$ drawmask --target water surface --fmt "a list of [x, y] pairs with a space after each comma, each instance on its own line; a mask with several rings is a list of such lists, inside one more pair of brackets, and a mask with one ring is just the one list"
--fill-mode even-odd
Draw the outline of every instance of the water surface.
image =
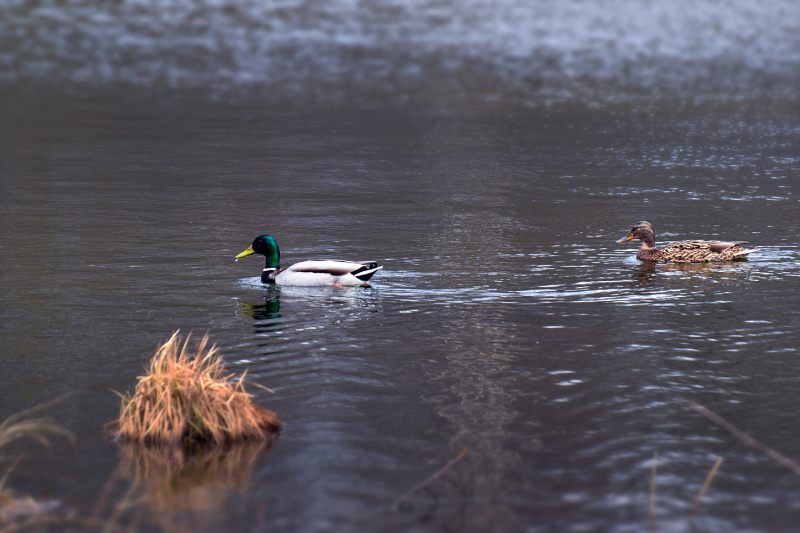
[[[235, 463], [242, 477], [202, 477], [176, 496], [154, 496], [121, 518], [151, 529], [182, 522], [207, 530], [363, 531], [367, 530], [640, 531], [647, 527], [652, 453], [658, 452], [658, 531], [689, 531], [688, 509], [715, 459], [725, 460], [693, 522], [700, 531], [789, 531], [800, 519], [800, 485], [793, 475], [679, 403], [684, 398], [705, 405], [768, 445], [797, 460], [800, 432], [793, 407], [800, 379], [797, 294], [800, 284], [798, 186], [800, 126], [795, 102], [770, 99], [713, 107], [671, 103], [637, 108], [516, 107], [456, 113], [431, 110], [287, 109], [181, 100], [46, 99], [15, 95], [2, 118], [2, 188], [0, 236], [3, 379], [0, 418], [72, 390], [79, 393], [48, 412], [78, 435], [78, 448], [59, 447], [51, 454], [32, 449], [8, 478], [16, 490], [63, 499], [65, 507], [89, 516], [124, 455], [103, 437], [103, 425], [117, 416], [118, 400], [110, 390], [131, 391], [148, 355], [175, 330], [211, 335], [231, 369], [275, 390], [275, 395], [251, 387], [257, 401], [280, 414], [286, 430], [262, 458]], [[323, 257], [379, 260], [384, 266], [368, 288], [267, 288], [258, 282], [259, 258], [232, 259], [264, 231], [278, 238], [285, 263]], [[701, 237], [746, 240], [760, 249], [746, 262], [705, 265], [644, 265], [635, 260], [635, 245], [613, 243], [641, 218], [653, 223], [660, 241]], [[465, 449], [470, 457], [395, 508], [392, 503]], [[107, 499], [121, 498], [130, 478], [121, 476]]]

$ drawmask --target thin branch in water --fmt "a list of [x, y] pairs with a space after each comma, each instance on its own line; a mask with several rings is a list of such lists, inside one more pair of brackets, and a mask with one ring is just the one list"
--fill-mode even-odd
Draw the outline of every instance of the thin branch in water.
[[723, 458], [718, 458], [706, 478], [705, 481], [697, 495], [695, 499], [692, 507], [689, 512], [690, 517], [694, 515], [695, 512], [699, 506], [704, 495], [711, 483], [717, 471], [723, 462]]
[[800, 465], [794, 462], [773, 449], [768, 447], [734, 426], [718, 415], [706, 408], [691, 401], [686, 401], [685, 405], [697, 412], [728, 431], [741, 440], [747, 445], [760, 451], [776, 462], [791, 470], [795, 475], [800, 476]]
[[656, 508], [656, 480], [657, 474], [658, 452], [654, 452], [654, 453], [651, 471], [650, 497], [649, 504], [649, 510], [650, 530], [655, 532]]
[[415, 486], [394, 502], [393, 507], [397, 508], [403, 502], [409, 498], [412, 494], [434, 482], [460, 461], [468, 457], [468, 451], [465, 447], [456, 457], [448, 462], [448, 463], [435, 473], [424, 481]]

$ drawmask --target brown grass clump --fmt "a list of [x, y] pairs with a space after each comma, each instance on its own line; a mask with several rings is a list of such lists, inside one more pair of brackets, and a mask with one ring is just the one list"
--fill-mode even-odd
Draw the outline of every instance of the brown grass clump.
[[214, 345], [206, 351], [209, 336], [205, 335], [193, 353], [188, 350], [189, 336], [181, 346], [182, 339], [177, 330], [169, 340], [157, 349], [144, 376], [140, 376], [133, 395], [126, 393], [122, 398], [120, 418], [111, 424], [116, 427], [118, 439], [146, 444], [188, 444], [205, 443], [224, 444], [250, 439], [270, 439], [280, 431], [282, 424], [276, 414], [251, 402], [251, 395], [244, 390], [244, 375], [234, 383], [235, 374], [226, 374], [224, 365]]

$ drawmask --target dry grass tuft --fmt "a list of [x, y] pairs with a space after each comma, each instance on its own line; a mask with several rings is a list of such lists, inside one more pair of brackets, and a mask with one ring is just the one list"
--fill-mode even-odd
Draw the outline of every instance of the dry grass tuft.
[[269, 440], [280, 431], [282, 424], [276, 414], [251, 402], [251, 395], [244, 390], [244, 375], [234, 383], [235, 374], [226, 374], [224, 366], [215, 346], [208, 347], [208, 335], [204, 336], [194, 352], [187, 349], [190, 335], [181, 345], [182, 340], [177, 330], [168, 341], [157, 349], [144, 376], [140, 376], [133, 395], [123, 395], [119, 420], [114, 421], [119, 439], [146, 444], [186, 444], [206, 443], [223, 444], [252, 439]]

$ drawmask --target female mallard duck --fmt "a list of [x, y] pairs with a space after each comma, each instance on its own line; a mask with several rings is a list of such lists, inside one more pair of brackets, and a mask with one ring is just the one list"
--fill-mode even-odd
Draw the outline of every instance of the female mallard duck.
[[262, 283], [284, 285], [302, 286], [351, 285], [364, 285], [376, 272], [383, 268], [378, 263], [369, 261], [357, 262], [334, 260], [325, 260], [305, 261], [296, 263], [285, 269], [281, 269], [279, 265], [280, 252], [277, 243], [274, 238], [268, 235], [261, 235], [255, 239], [249, 248], [235, 257], [237, 259], [253, 254], [258, 254], [266, 256], [266, 264], [261, 276]]
[[754, 249], [745, 249], [740, 244], [747, 244], [747, 241], [735, 241], [729, 242], [717, 241], [689, 240], [670, 243], [660, 248], [655, 248], [655, 234], [651, 224], [644, 221], [636, 223], [627, 236], [615, 242], [619, 244], [636, 238], [641, 239], [642, 244], [637, 254], [637, 259], [644, 261], [669, 262], [686, 262], [690, 263], [728, 261], [740, 259], [746, 259], [746, 255], [756, 250]]

